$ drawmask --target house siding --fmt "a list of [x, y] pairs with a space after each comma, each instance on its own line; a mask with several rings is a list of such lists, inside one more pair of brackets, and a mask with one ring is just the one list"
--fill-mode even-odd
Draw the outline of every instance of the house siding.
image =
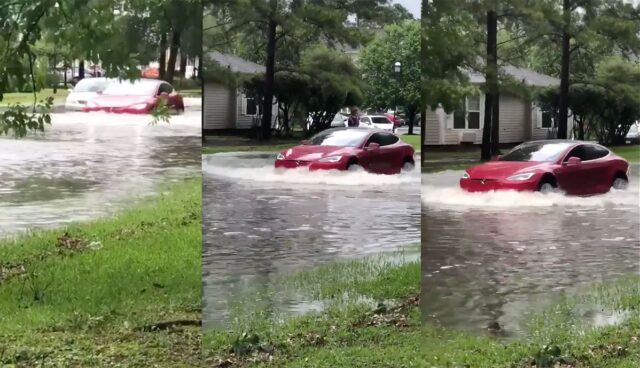
[[227, 87], [221, 84], [212, 82], [209, 82], [204, 84], [204, 101], [203, 105], [204, 121], [203, 128], [208, 130], [223, 129], [231, 129], [235, 127], [235, 118], [236, 94]]
[[250, 129], [253, 125], [254, 115], [246, 115], [244, 110], [243, 101], [244, 95], [238, 91], [236, 95], [236, 116], [237, 116], [235, 128], [240, 129]]
[[[500, 143], [517, 143], [525, 141], [530, 138], [531, 126], [531, 105], [527, 100], [514, 95], [505, 94], [500, 96]], [[459, 145], [463, 139], [463, 135], [470, 136], [474, 135], [473, 144], [481, 144], [483, 129], [473, 130], [457, 130], [447, 127], [446, 121], [447, 116], [443, 110], [439, 108], [435, 111], [428, 111], [426, 116], [427, 120], [425, 143], [435, 145]], [[484, 105], [480, 107], [484, 110]], [[481, 124], [485, 123], [481, 120]]]

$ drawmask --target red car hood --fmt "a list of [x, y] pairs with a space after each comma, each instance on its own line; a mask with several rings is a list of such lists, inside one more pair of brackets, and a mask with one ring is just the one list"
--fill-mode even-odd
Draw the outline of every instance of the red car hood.
[[472, 179], [503, 179], [518, 173], [521, 172], [529, 172], [546, 167], [549, 163], [522, 161], [492, 161], [469, 168], [467, 172]]
[[352, 147], [322, 146], [318, 145], [299, 145], [301, 146], [296, 146], [281, 152], [285, 160], [314, 161], [326, 157], [331, 156], [352, 154], [356, 153], [359, 149]]
[[112, 108], [125, 107], [132, 106], [138, 104], [148, 103], [150, 104], [154, 102], [154, 98], [147, 96], [137, 96], [133, 95], [129, 96], [113, 96], [101, 95], [103, 96], [98, 96], [91, 100], [88, 105], [90, 107], [108, 107]]

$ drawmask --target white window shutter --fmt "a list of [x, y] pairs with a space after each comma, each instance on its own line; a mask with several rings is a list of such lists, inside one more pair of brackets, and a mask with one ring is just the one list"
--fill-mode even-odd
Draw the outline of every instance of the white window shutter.
[[485, 107], [486, 95], [481, 93], [480, 95], [480, 99], [479, 111], [480, 111], [479, 116], [480, 121], [479, 124], [480, 129], [484, 129], [484, 125]]
[[453, 112], [452, 112], [445, 115], [446, 121], [446, 128], [449, 129], [453, 129], [454, 127], [454, 116]]
[[241, 114], [243, 115], [247, 115], [247, 100], [245, 95], [243, 93], [241, 96]]
[[543, 121], [542, 120], [542, 110], [540, 107], [536, 106], [536, 116], [537, 128], [541, 129]]

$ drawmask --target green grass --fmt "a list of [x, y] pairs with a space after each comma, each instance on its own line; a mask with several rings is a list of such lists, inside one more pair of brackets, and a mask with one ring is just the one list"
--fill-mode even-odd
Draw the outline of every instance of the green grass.
[[184, 97], [201, 97], [202, 95], [202, 90], [200, 89], [186, 89], [182, 90], [177, 91]]
[[637, 145], [614, 146], [609, 148], [613, 151], [618, 155], [624, 158], [630, 162], [634, 162], [635, 163], [640, 162], [640, 145], [636, 144]]
[[[197, 324], [200, 318], [201, 288], [201, 186], [199, 178], [169, 185], [161, 194], [140, 200], [138, 204], [112, 217], [69, 226], [63, 229], [39, 231], [0, 241], [0, 363], [34, 367], [44, 361], [53, 366], [153, 366], [162, 367], [191, 366], [199, 361], [201, 334]], [[177, 320], [190, 320], [196, 325], [164, 329], [154, 332], [144, 332], [145, 326]]]
[[[298, 138], [284, 139], [274, 138], [267, 142], [262, 142], [246, 138], [233, 136], [217, 136], [213, 137], [207, 137], [207, 142], [203, 149], [203, 154], [210, 154], [228, 152], [237, 152], [258, 151], [262, 152], [275, 153], [291, 147], [292, 146], [300, 144], [302, 138]], [[420, 149], [420, 135], [401, 135], [402, 140], [412, 145], [417, 153]]]
[[[519, 341], [509, 341], [489, 336], [477, 336], [421, 325], [417, 296], [420, 289], [420, 262], [393, 263], [384, 261], [380, 258], [333, 263], [289, 276], [275, 282], [281, 289], [309, 293], [316, 299], [334, 301], [323, 311], [296, 317], [273, 316], [246, 300], [241, 302], [244, 306], [228, 328], [204, 331], [204, 355], [208, 365], [216, 367], [486, 367], [531, 367], [535, 362], [537, 367], [637, 367], [640, 362], [640, 277], [631, 277], [612, 284], [599, 284], [586, 289], [579, 297], [562, 299], [532, 320], [530, 338]], [[595, 329], [583, 323], [580, 316], [574, 312], [576, 305], [597, 305], [603, 308], [630, 310], [628, 317], [621, 325]], [[345, 300], [345, 295], [369, 296], [368, 300], [355, 299]]]
[[[33, 93], [5, 93], [1, 102], [0, 100], [0, 106], [5, 106], [17, 104], [28, 105], [33, 104]], [[69, 93], [69, 91], [63, 88], [59, 88], [56, 94], [54, 94], [52, 89], [44, 89], [37, 93], [37, 101], [43, 100], [49, 97], [54, 97], [54, 104], [64, 101]]]

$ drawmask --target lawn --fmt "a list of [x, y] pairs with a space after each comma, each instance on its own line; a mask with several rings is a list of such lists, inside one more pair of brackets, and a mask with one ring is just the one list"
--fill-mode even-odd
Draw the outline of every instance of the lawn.
[[142, 199], [130, 208], [112, 217], [52, 230], [40, 231], [0, 240], [0, 365], [19, 366], [72, 366], [169, 367], [194, 366], [200, 363], [201, 332], [200, 327], [201, 289], [201, 179], [189, 179], [160, 188], [160, 194]]
[[[33, 93], [5, 93], [1, 102], [0, 100], [0, 106], [6, 106], [16, 104], [29, 105], [33, 104]], [[54, 94], [52, 89], [44, 89], [37, 93], [37, 101], [45, 100], [49, 97], [54, 97], [54, 104], [64, 102], [64, 101], [69, 93], [69, 91], [62, 88], [58, 89], [56, 94]]]
[[[571, 367], [576, 368], [599, 367], [637, 367], [640, 361], [640, 278], [632, 277], [609, 284], [597, 284], [587, 288], [578, 297], [561, 299], [548, 309], [532, 318], [529, 338], [521, 341], [507, 341], [491, 336], [474, 336], [421, 324], [421, 314], [419, 309], [420, 261], [388, 262], [372, 259], [338, 262], [294, 274], [275, 281], [279, 288], [297, 296], [302, 292], [318, 300], [330, 301], [324, 311], [296, 317], [271, 316], [269, 306], [260, 306], [261, 295], [239, 302], [242, 306], [233, 316], [233, 321], [227, 329], [207, 330], [204, 335], [204, 355], [208, 366], [217, 367], [496, 367]], [[627, 319], [619, 325], [596, 329], [584, 324], [581, 316], [573, 313], [576, 305], [598, 305], [606, 309], [628, 311]]]
[[636, 163], [640, 162], [640, 143], [635, 145], [615, 146], [609, 148], [613, 151], [618, 155], [624, 158], [630, 162]]
[[[262, 142], [252, 139], [234, 136], [210, 136], [206, 138], [206, 142], [203, 148], [203, 154], [210, 154], [226, 152], [234, 152], [255, 151], [275, 153], [301, 143], [302, 137], [290, 138], [273, 138], [267, 142]], [[414, 147], [417, 153], [420, 149], [420, 135], [402, 135], [400, 138]]]

